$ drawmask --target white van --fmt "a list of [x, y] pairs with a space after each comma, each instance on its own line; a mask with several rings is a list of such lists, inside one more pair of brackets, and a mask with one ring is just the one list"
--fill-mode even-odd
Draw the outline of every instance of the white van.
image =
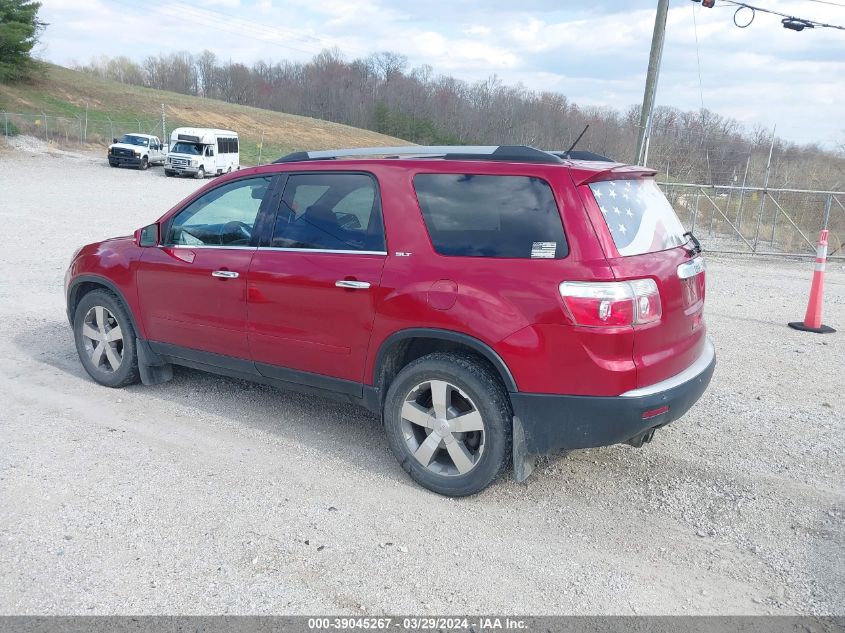
[[182, 127], [173, 130], [168, 154], [164, 166], [166, 176], [187, 174], [201, 179], [209, 175], [219, 175], [240, 168], [239, 159], [239, 140], [237, 132], [226, 130]]

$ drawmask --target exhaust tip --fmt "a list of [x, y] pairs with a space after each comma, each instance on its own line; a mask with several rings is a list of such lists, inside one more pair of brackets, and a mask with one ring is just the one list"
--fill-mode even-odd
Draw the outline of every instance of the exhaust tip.
[[627, 444], [636, 448], [641, 448], [644, 444], [649, 443], [652, 441], [656, 428], [656, 427], [647, 430], [633, 437], [626, 441], [626, 445]]

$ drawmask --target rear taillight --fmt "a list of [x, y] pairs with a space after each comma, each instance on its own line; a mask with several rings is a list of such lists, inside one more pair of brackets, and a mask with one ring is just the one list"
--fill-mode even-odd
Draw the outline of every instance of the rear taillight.
[[653, 279], [638, 279], [629, 281], [613, 282], [562, 282], [559, 287], [560, 293], [573, 320], [578, 325], [592, 327], [605, 327], [637, 325], [657, 321], [661, 318], [662, 308], [657, 286]]

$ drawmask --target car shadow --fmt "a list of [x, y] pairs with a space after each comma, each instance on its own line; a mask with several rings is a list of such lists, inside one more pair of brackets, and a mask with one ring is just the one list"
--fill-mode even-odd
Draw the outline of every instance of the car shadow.
[[[124, 388], [127, 392], [140, 395], [173, 405], [183, 405], [252, 429], [262, 431], [327, 454], [331, 458], [344, 461], [417, 490], [423, 490], [413, 484], [398, 464], [389, 449], [379, 418], [363, 407], [310, 394], [305, 394], [177, 366], [170, 382], [155, 386], [133, 385]], [[57, 369], [77, 380], [95, 384], [79, 362], [71, 330], [66, 322], [53, 321], [42, 324], [17, 335], [13, 340], [18, 348], [35, 361]]]

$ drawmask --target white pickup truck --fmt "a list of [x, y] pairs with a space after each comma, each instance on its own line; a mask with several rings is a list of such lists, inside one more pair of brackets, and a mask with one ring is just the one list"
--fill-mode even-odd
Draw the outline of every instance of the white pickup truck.
[[113, 140], [113, 144], [109, 146], [108, 153], [109, 165], [113, 167], [130, 166], [145, 170], [151, 165], [158, 164], [163, 165], [167, 154], [167, 147], [161, 143], [160, 139], [156, 136], [138, 133], [129, 133]]

